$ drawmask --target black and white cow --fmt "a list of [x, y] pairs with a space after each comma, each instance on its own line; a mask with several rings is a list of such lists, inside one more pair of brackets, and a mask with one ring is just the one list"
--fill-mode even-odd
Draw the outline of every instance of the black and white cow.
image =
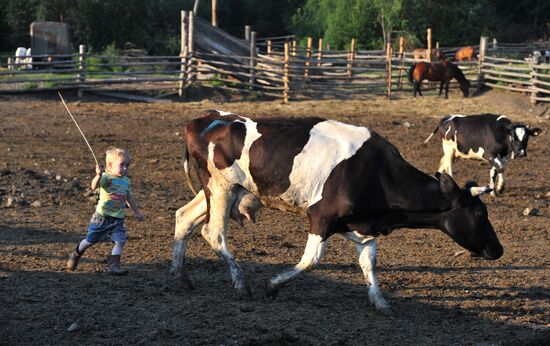
[[470, 186], [461, 189], [448, 174], [439, 174], [437, 179], [420, 171], [404, 160], [397, 149], [385, 139], [370, 129], [318, 118], [278, 118], [254, 120], [229, 113], [214, 111], [207, 111], [184, 127], [188, 153], [197, 161], [197, 174], [203, 188], [193, 200], [176, 212], [175, 242], [173, 251], [172, 274], [179, 278], [189, 280], [183, 270], [187, 242], [195, 228], [203, 223], [201, 233], [220, 258], [228, 265], [235, 288], [246, 294], [250, 293], [244, 274], [228, 249], [226, 233], [228, 219], [252, 218], [261, 205], [307, 215], [310, 223], [308, 239], [303, 256], [297, 265], [273, 277], [267, 286], [267, 296], [275, 296], [279, 288], [302, 272], [311, 269], [320, 262], [330, 237], [338, 233], [355, 243], [360, 265], [369, 288], [369, 300], [383, 313], [392, 311], [380, 292], [375, 274], [376, 247], [374, 238], [381, 234], [386, 235], [398, 228], [439, 228], [461, 246], [485, 259], [494, 260], [502, 256], [503, 250], [489, 220], [485, 206], [476, 195], [490, 191], [487, 187]]
[[434, 134], [438, 133], [442, 139], [443, 152], [438, 171], [447, 173], [452, 176], [452, 164], [455, 157], [478, 159], [489, 161], [492, 165], [490, 173], [490, 188], [494, 190], [490, 193], [494, 196], [503, 192], [505, 183], [503, 173], [510, 160], [515, 157], [526, 156], [529, 137], [538, 135], [543, 131], [539, 128], [530, 129], [527, 125], [512, 122], [504, 115], [482, 114], [480, 115], [452, 115], [444, 117], [425, 141], [426, 144]]

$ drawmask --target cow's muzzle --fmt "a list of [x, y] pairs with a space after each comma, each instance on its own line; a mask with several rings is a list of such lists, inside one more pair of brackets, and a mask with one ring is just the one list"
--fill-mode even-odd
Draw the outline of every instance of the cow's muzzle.
[[481, 253], [473, 257], [481, 257], [484, 259], [492, 261], [496, 260], [500, 258], [501, 258], [504, 253], [504, 249], [500, 245], [498, 248], [492, 249], [484, 249]]
[[502, 246], [498, 245], [500, 246], [493, 248], [487, 248], [478, 253], [471, 252], [471, 256], [474, 258], [482, 258], [486, 260], [496, 260], [502, 257], [504, 251], [503, 250]]

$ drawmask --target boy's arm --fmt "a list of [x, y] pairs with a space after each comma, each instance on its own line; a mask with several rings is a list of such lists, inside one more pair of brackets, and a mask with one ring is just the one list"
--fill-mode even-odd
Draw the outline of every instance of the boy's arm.
[[96, 169], [96, 175], [93, 179], [91, 183], [91, 187], [92, 191], [95, 191], [99, 186], [99, 185], [104, 168], [100, 165], [96, 165], [95, 171]]
[[143, 221], [145, 219], [144, 218], [139, 209], [132, 193], [129, 193], [127, 199], [127, 204], [132, 210], [134, 214], [139, 221]]

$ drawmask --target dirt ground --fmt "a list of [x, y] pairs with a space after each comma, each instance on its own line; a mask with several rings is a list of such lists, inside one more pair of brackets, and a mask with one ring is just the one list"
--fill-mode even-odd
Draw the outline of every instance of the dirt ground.
[[[127, 147], [135, 157], [131, 170], [133, 188], [146, 219], [143, 223], [128, 215], [126, 223], [129, 237], [122, 261], [131, 274], [114, 278], [104, 273], [106, 258], [112, 247], [106, 243], [89, 249], [76, 272], [65, 271], [67, 256], [84, 236], [96, 202], [88, 187], [94, 174], [94, 160], [56, 95], [0, 97], [0, 345], [233, 345], [549, 345], [550, 335], [550, 122], [537, 115], [544, 111], [544, 105], [533, 107], [525, 96], [492, 91], [464, 100], [455, 89], [448, 100], [438, 98], [432, 91], [417, 100], [404, 93], [391, 102], [379, 96], [360, 101], [307, 101], [282, 104], [278, 101], [203, 101], [160, 103], [131, 103], [118, 100], [86, 96], [79, 102], [75, 94], [66, 93], [68, 103], [100, 160], [104, 160], [104, 150], [111, 145]], [[307, 237], [307, 220], [295, 215], [263, 209], [256, 225], [231, 226], [229, 240], [231, 249], [245, 271], [253, 289], [254, 300], [241, 300], [233, 289], [227, 269], [199, 235], [190, 241], [186, 268], [196, 285], [193, 291], [169, 279], [175, 211], [193, 197], [184, 184], [182, 168], [182, 124], [205, 109], [218, 109], [250, 116], [322, 116], [372, 128], [393, 142], [407, 160], [427, 173], [435, 173], [441, 153], [440, 144], [434, 139], [426, 146], [420, 145], [444, 114], [495, 112], [544, 129], [543, 133], [529, 142], [529, 156], [513, 161], [506, 172], [507, 190], [501, 198], [483, 197], [506, 254], [495, 262], [474, 259], [438, 230], [399, 230], [378, 240], [378, 276], [382, 291], [392, 304], [395, 316], [381, 316], [370, 306], [353, 245], [337, 235], [332, 239], [322, 265], [296, 279], [273, 300], [264, 297], [264, 285], [270, 277], [300, 260]], [[490, 165], [476, 161], [459, 161], [454, 176], [461, 185], [470, 180], [488, 183]], [[525, 208], [536, 208], [535, 215], [523, 216]], [[76, 332], [66, 330], [74, 323], [78, 324]]]

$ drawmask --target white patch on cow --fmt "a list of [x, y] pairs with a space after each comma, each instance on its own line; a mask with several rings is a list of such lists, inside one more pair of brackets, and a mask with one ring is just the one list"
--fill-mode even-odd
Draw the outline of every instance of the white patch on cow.
[[223, 180], [230, 185], [239, 184], [256, 195], [258, 194], [258, 190], [249, 169], [250, 159], [250, 149], [252, 145], [261, 135], [257, 129], [257, 123], [248, 118], [241, 117], [242, 120], [237, 120], [234, 122], [240, 122], [244, 124], [246, 128], [246, 134], [240, 159], [235, 160], [233, 164], [225, 169], [219, 170], [214, 166], [214, 153], [215, 143], [209, 143], [208, 150], [208, 169], [211, 173], [213, 178], [217, 171], [219, 175], [223, 177]]
[[349, 232], [343, 233], [343, 236], [347, 239], [357, 244], [365, 244], [369, 241], [374, 239], [374, 237], [370, 236], [366, 236], [356, 231], [351, 231], [353, 232]]
[[235, 113], [223, 111], [217, 110], [216, 110], [219, 114], [219, 115], [223, 117], [224, 116], [231, 115]]
[[375, 271], [376, 261], [376, 243], [374, 237], [363, 235], [355, 231], [353, 232], [347, 232], [342, 234], [346, 239], [350, 240], [356, 244], [356, 250], [359, 256], [359, 263], [363, 272], [366, 282], [369, 288], [369, 300], [379, 310], [389, 309], [389, 305], [382, 295], [380, 291]]
[[454, 115], [450, 115], [448, 119], [445, 120], [445, 122], [448, 122], [454, 119], [455, 118], [459, 118], [466, 117], [466, 115], [458, 114], [452, 114]]
[[455, 151], [455, 156], [458, 157], [468, 159], [476, 159], [485, 160], [485, 158], [483, 158], [484, 150], [483, 148], [479, 147], [478, 151], [476, 152], [471, 149], [467, 152], [469, 153], [463, 153], [458, 150]]
[[445, 138], [446, 140], [447, 136], [451, 130], [451, 126], [450, 124], [446, 132], [445, 133], [443, 138]]
[[292, 170], [289, 178], [290, 182], [289, 188], [279, 197], [289, 204], [306, 208], [318, 202], [322, 198], [323, 186], [334, 168], [341, 162], [352, 157], [371, 136], [370, 131], [364, 127], [358, 127], [330, 120], [316, 124], [311, 130], [309, 140], [300, 153], [294, 159]]
[[457, 151], [457, 145], [455, 141], [451, 140], [443, 139], [442, 142], [443, 155], [440, 161], [440, 166], [439, 164], [438, 172], [445, 172], [452, 176], [452, 163], [455, 155], [455, 151]]
[[504, 178], [504, 177], [503, 173], [498, 173], [498, 178], [497, 189], [498, 191], [502, 191], [503, 188], [505, 183]]
[[497, 122], [502, 119], [507, 119], [507, 116], [506, 115], [503, 115], [499, 116], [496, 120]]
[[526, 131], [524, 127], [517, 127], [515, 130], [516, 135], [519, 140], [519, 141], [523, 141], [524, 138], [526, 134]]

